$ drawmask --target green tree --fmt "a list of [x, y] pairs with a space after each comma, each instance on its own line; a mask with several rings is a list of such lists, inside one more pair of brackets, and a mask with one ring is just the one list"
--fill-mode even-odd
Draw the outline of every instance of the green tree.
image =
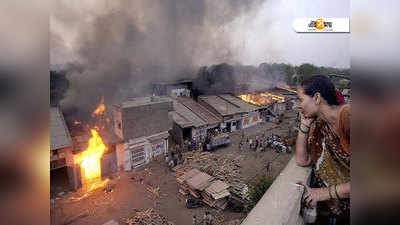
[[320, 74], [321, 71], [320, 68], [315, 66], [315, 65], [307, 63], [306, 63], [299, 66], [297, 71], [299, 78], [298, 77], [299, 81], [301, 81], [307, 79], [312, 76], [315, 75]]
[[292, 85], [294, 84], [294, 80], [292, 78], [295, 73], [295, 69], [292, 65], [288, 64], [284, 64], [284, 69], [286, 76], [286, 81], [288, 85]]
[[256, 183], [251, 187], [249, 191], [249, 195], [251, 202], [251, 208], [255, 206], [260, 199], [261, 199], [264, 194], [272, 184], [274, 182], [274, 178], [268, 177], [267, 177], [264, 175], [262, 175]]

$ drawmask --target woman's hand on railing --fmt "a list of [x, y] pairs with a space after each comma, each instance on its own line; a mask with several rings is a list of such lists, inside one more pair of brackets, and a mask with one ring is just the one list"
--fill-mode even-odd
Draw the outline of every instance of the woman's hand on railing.
[[[304, 186], [306, 191], [304, 195], [302, 200], [305, 204], [307, 207], [312, 208], [316, 207], [317, 203], [317, 202], [322, 201], [329, 199], [329, 194], [328, 189], [324, 188], [311, 188], [303, 183], [301, 182], [296, 183], [303, 186]], [[328, 196], [328, 197], [326, 196], [327, 194]]]

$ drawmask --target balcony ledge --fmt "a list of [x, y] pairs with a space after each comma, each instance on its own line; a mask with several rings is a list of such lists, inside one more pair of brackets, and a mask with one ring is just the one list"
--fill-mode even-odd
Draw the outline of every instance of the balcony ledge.
[[296, 165], [295, 156], [292, 157], [292, 158], [284, 169], [275, 180], [271, 186], [256, 205], [250, 212], [241, 224], [242, 225], [303, 225], [304, 223], [302, 216], [300, 214], [300, 203], [304, 187], [300, 187], [294, 184], [300, 181], [308, 185], [311, 172], [311, 168], [307, 167], [301, 167]]

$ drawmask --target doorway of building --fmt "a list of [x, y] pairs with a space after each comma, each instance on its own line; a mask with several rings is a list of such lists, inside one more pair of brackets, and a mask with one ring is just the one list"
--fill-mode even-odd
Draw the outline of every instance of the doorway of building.
[[57, 195], [63, 192], [67, 192], [72, 190], [71, 189], [69, 182], [67, 168], [66, 166], [60, 168], [51, 170], [50, 173], [50, 197], [52, 198], [57, 197]]

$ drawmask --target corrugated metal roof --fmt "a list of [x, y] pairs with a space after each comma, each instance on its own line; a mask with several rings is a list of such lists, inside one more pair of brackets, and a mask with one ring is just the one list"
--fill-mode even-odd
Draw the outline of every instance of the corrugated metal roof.
[[260, 107], [247, 103], [240, 99], [232, 95], [226, 94], [222, 95], [207, 95], [199, 96], [199, 99], [203, 100], [205, 102], [215, 109], [219, 113], [223, 116], [236, 115], [234, 114], [246, 113], [254, 111], [265, 107]]
[[119, 105], [116, 105], [122, 108], [127, 108], [144, 105], [154, 104], [164, 102], [168, 102], [172, 100], [168, 97], [164, 96], [150, 96], [146, 97], [140, 97], [129, 99], [129, 100], [124, 102]]
[[269, 106], [267, 105], [263, 106], [259, 106], [248, 103], [237, 97], [232, 95], [226, 94], [222, 95], [218, 95], [222, 98], [237, 105], [245, 112], [251, 112], [262, 108], [266, 108]]
[[194, 125], [191, 123], [192, 122], [188, 120], [174, 111], [168, 113], [172, 116], [173, 121], [176, 123], [182, 128], [192, 127]]
[[164, 139], [169, 137], [169, 135], [168, 131], [164, 131], [166, 132], [162, 132], [158, 134], [150, 136], [149, 138], [148, 136], [149, 141], [157, 141], [161, 139]]
[[62, 113], [58, 107], [50, 107], [50, 150], [53, 150], [72, 146], [72, 141], [68, 130], [63, 116]]
[[198, 116], [185, 106], [177, 101], [175, 99], [173, 102], [173, 106], [176, 114], [172, 114], [173, 118], [176, 123], [181, 126], [181, 123], [183, 128], [191, 126], [198, 127], [204, 126], [207, 125], [206, 121], [205, 121]]
[[199, 96], [199, 99], [205, 102], [216, 110], [220, 115], [225, 116], [234, 115], [238, 113], [240, 108], [240, 107], [229, 102], [221, 98], [217, 95], [207, 95], [203, 96]]
[[177, 99], [179, 103], [183, 104], [185, 106], [189, 109], [199, 117], [204, 120], [207, 124], [207, 125], [211, 125], [216, 124], [222, 122], [222, 118], [221, 118], [208, 110], [203, 106], [196, 102], [192, 99], [187, 97], [178, 97]]

